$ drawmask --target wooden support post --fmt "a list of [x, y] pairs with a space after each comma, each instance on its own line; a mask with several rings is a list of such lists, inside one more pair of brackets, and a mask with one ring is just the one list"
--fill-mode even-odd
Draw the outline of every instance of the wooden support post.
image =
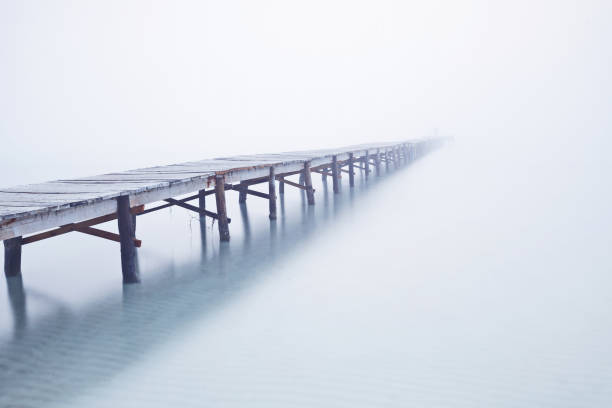
[[397, 169], [399, 166], [399, 157], [398, 150], [395, 146], [393, 149], [394, 164], [394, 168]]
[[339, 179], [338, 175], [339, 171], [338, 172], [337, 156], [334, 155], [332, 158], [332, 173], [333, 189], [334, 193], [339, 193]]
[[275, 175], [275, 171], [274, 167], [270, 167], [269, 190], [269, 219], [274, 221], [277, 217], [276, 194]]
[[[302, 171], [299, 176], [299, 181], [297, 182], [301, 185], [305, 185], [305, 180], [304, 176], [305, 172], [303, 171]], [[310, 174], [310, 171], [307, 173]]]
[[284, 181], [284, 177], [280, 177], [279, 182], [279, 192], [280, 194], [284, 194], [285, 185]]
[[389, 159], [389, 154], [388, 149], [385, 149], [385, 154], [384, 152], [385, 160], [385, 168], [387, 172], [388, 172], [390, 168]]
[[220, 241], [229, 241], [230, 239], [229, 226], [226, 209], [225, 192], [225, 184], [223, 175], [216, 175], [215, 182], [215, 192], [217, 209], [218, 221], [218, 226], [220, 238]]
[[369, 152], [370, 151], [366, 150], [365, 159], [365, 173], [366, 177], [368, 177], [370, 172], [369, 165], [370, 165], [369, 160]]
[[354, 187], [354, 165], [353, 161], [354, 161], [353, 153], [349, 153], [349, 183], [350, 187]]
[[324, 168], [320, 170], [322, 170], [321, 175], [322, 173], [322, 182], [326, 182], [327, 180], [327, 175], [328, 171], [327, 167]]
[[[198, 206], [200, 210], [205, 210], [206, 204], [205, 206], [205, 201], [206, 193], [204, 189], [198, 191]], [[205, 221], [206, 214], [202, 212], [200, 212], [200, 220]]]
[[22, 238], [21, 236], [5, 240], [4, 241], [4, 272], [7, 277], [20, 275], [21, 271]]
[[242, 183], [241, 182], [238, 188], [239, 190], [239, 203], [245, 203], [247, 198], [247, 190], [248, 186]]
[[314, 195], [314, 190], [312, 186], [312, 180], [310, 168], [310, 161], [309, 163], [308, 161], [304, 163], [304, 168], [302, 173], [304, 180], [305, 185], [307, 189], [306, 192], [308, 205], [313, 205], [315, 204]]
[[380, 149], [378, 149], [375, 155], [375, 167], [376, 175], [379, 176], [380, 176]]
[[134, 240], [135, 237], [133, 221], [130, 207], [129, 196], [121, 196], [117, 198], [117, 216], [120, 239], [121, 263], [122, 267], [123, 283], [136, 283], [140, 281], [136, 261], [136, 248]]

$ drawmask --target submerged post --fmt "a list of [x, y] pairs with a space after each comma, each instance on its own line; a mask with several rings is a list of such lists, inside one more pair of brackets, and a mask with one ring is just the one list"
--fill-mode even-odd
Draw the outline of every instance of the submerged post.
[[304, 184], [307, 188], [306, 192], [308, 205], [315, 205], [314, 196], [314, 190], [312, 186], [312, 180], [310, 168], [310, 162], [308, 161], [304, 163], [304, 168], [302, 173], [303, 181], [304, 179]]
[[[204, 189], [198, 191], [198, 205], [200, 210], [205, 210], [206, 207], [205, 202], [205, 197], [206, 197]], [[200, 212], [200, 220], [205, 221], [205, 219], [206, 215], [202, 212]]]
[[279, 194], [284, 194], [284, 189], [285, 185], [284, 181], [284, 177], [280, 177], [279, 180]]
[[122, 267], [123, 283], [136, 283], [140, 281], [136, 263], [136, 248], [134, 242], [135, 232], [132, 215], [130, 209], [129, 195], [117, 197], [117, 216], [120, 239], [121, 263]]
[[380, 176], [380, 149], [377, 149], [377, 151], [375, 154], [375, 167], [376, 175], [379, 176]]
[[276, 200], [276, 195], [275, 174], [275, 170], [272, 165], [269, 172], [269, 181], [268, 185], [269, 189], [269, 220], [275, 220], [277, 217], [276, 209], [277, 211]]
[[349, 183], [350, 187], [354, 187], [354, 165], [353, 160], [354, 162], [353, 153], [349, 153]]
[[366, 150], [365, 159], [365, 174], [366, 178], [368, 177], [370, 172], [369, 165], [369, 150]]
[[218, 226], [220, 238], [220, 241], [229, 241], [230, 237], [228, 221], [227, 217], [225, 195], [225, 181], [223, 175], [216, 175], [215, 180], [215, 193], [217, 209], [218, 221]]
[[9, 277], [14, 276], [18, 276], [21, 272], [21, 265], [22, 243], [22, 237], [20, 236], [5, 240], [4, 241], [4, 252], [5, 256], [4, 261], [4, 268], [5, 276]]
[[239, 203], [245, 203], [247, 198], [247, 190], [248, 186], [242, 183], [240, 183], [239, 188]]
[[332, 158], [332, 173], [333, 189], [334, 193], [339, 193], [339, 179], [338, 175], [339, 171], [337, 161], [337, 156], [334, 155]]
[[389, 159], [388, 149], [385, 149], [384, 158], [385, 156], [385, 170], [388, 172], [390, 168]]

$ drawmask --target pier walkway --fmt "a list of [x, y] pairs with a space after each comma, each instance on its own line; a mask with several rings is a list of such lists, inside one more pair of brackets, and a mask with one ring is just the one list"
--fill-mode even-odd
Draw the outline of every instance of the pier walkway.
[[[229, 222], [225, 206], [225, 191], [234, 190], [239, 193], [239, 201], [244, 202], [248, 194], [269, 200], [269, 219], [276, 220], [276, 182], [282, 195], [286, 186], [301, 189], [306, 192], [309, 206], [315, 204], [315, 192], [312, 186], [311, 173], [319, 173], [325, 179], [329, 176], [332, 180], [334, 193], [339, 193], [340, 172], [348, 173], [350, 187], [354, 185], [355, 169], [364, 172], [367, 177], [373, 170], [379, 175], [381, 166], [399, 166], [420, 157], [442, 143], [442, 138], [388, 143], [365, 144], [331, 149], [227, 157], [145, 168], [74, 179], [67, 179], [0, 189], [0, 240], [4, 241], [5, 252], [4, 269], [7, 276], [20, 275], [22, 246], [69, 232], [78, 232], [120, 242], [123, 279], [125, 283], [139, 282], [136, 264], [136, 249], [143, 243], [135, 237], [136, 217], [171, 206], [177, 206], [199, 213], [200, 218], [211, 217], [217, 220], [221, 241], [230, 240]], [[92, 227], [115, 219], [118, 220], [119, 234]], [[210, 195], [215, 195], [216, 213], [206, 208], [206, 198]], [[248, 187], [260, 183], [268, 183], [268, 194], [253, 190]], [[291, 180], [290, 176], [298, 176], [299, 180]], [[197, 200], [197, 205], [188, 203]]]

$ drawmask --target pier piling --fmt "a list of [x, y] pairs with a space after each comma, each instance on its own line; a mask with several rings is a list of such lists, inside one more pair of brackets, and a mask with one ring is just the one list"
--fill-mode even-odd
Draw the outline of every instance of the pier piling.
[[314, 190], [312, 184], [312, 180], [310, 166], [310, 162], [304, 162], [304, 168], [301, 174], [303, 178], [305, 185], [307, 189], [306, 192], [308, 205], [315, 205], [314, 194]]
[[[204, 189], [198, 191], [198, 205], [200, 210], [205, 210], [206, 208], [205, 202], [206, 198], [206, 193]], [[206, 216], [204, 212], [200, 212], [200, 220], [205, 221]]]
[[225, 190], [225, 183], [223, 175], [216, 175], [215, 180], [215, 193], [217, 209], [218, 221], [218, 228], [220, 237], [220, 241], [226, 242], [230, 240], [229, 226], [226, 209]]
[[22, 237], [18, 236], [4, 241], [4, 269], [6, 277], [13, 276], [18, 276], [21, 272], [21, 264], [22, 242]]
[[339, 172], [337, 160], [337, 156], [335, 154], [332, 158], [332, 171], [333, 191], [335, 193], [339, 193]]
[[129, 196], [121, 196], [117, 198], [117, 216], [120, 241], [121, 260], [123, 280], [124, 283], [136, 283], [140, 281], [136, 263], [136, 247], [134, 242], [135, 234], [133, 219], [130, 206]]
[[350, 187], [354, 187], [354, 157], [353, 153], [350, 153], [349, 156], [349, 183]]
[[268, 183], [269, 195], [269, 219], [274, 221], [277, 217], [276, 194], [275, 175], [275, 171], [274, 167], [270, 167], [270, 174]]

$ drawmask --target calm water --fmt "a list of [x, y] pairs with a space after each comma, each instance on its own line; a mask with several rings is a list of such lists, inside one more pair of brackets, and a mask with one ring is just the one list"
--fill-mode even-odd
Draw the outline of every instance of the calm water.
[[610, 166], [603, 160], [584, 160], [569, 151], [556, 152], [556, 159], [520, 148], [474, 153], [474, 146], [455, 143], [410, 166], [367, 181], [360, 175], [352, 192], [345, 175], [342, 194], [336, 196], [315, 177], [317, 206], [309, 208], [300, 192], [287, 186], [276, 223], [267, 220], [267, 201], [250, 196], [246, 206], [238, 206], [236, 192], [229, 193], [232, 243], [220, 246], [215, 224], [202, 225], [189, 212], [176, 208], [138, 218], [137, 236], [144, 242], [139, 252], [143, 284], [121, 287], [118, 244], [75, 233], [24, 247], [23, 280], [10, 279], [0, 292], [0, 407], [123, 407], [214, 406], [225, 407], [376, 407], [609, 407], [612, 403], [612, 258], [610, 251], [612, 224], [610, 186], [604, 182]]

